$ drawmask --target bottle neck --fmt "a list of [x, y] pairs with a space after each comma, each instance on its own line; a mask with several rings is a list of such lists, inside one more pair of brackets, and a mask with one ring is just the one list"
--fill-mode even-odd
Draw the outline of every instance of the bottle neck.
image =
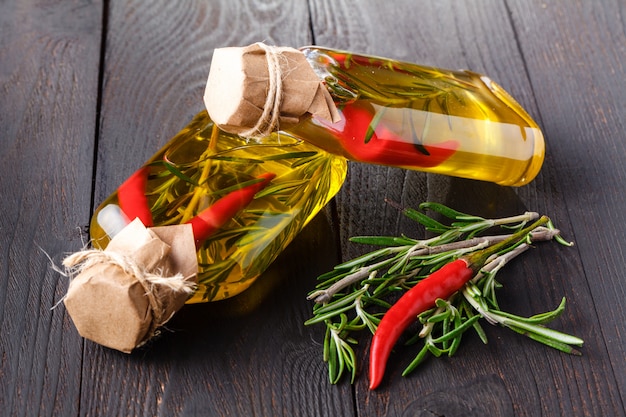
[[[342, 63], [330, 54], [331, 50], [324, 48], [309, 46], [300, 49], [313, 71], [329, 92], [336, 106], [339, 106], [359, 99], [359, 92], [337, 77], [337, 70], [340, 69]], [[340, 56], [347, 56], [347, 53], [341, 53]]]

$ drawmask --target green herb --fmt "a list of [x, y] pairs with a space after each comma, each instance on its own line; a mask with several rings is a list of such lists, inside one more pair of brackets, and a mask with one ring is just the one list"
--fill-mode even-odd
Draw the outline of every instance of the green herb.
[[[326, 328], [323, 357], [328, 364], [330, 383], [336, 383], [348, 372], [353, 382], [357, 372], [355, 347], [358, 343], [356, 335], [366, 329], [373, 334], [381, 318], [398, 297], [434, 271], [453, 260], [497, 243], [511, 235], [507, 234], [482, 236], [487, 230], [497, 227], [514, 232], [520, 230], [528, 223], [539, 217], [537, 213], [529, 212], [516, 216], [497, 219], [488, 219], [463, 213], [437, 203], [422, 203], [418, 209], [403, 209], [404, 215], [422, 225], [436, 236], [424, 240], [412, 239], [408, 237], [368, 236], [351, 238], [352, 242], [380, 246], [380, 248], [337, 266], [332, 270], [320, 276], [317, 288], [309, 294], [309, 299], [314, 300], [313, 315], [305, 324], [309, 325], [323, 323]], [[407, 343], [422, 343], [415, 358], [406, 368], [403, 375], [409, 374], [430, 355], [438, 357], [443, 355], [452, 356], [457, 351], [463, 335], [469, 330], [475, 331], [483, 342], [487, 344], [487, 337], [480, 323], [480, 319], [508, 328], [561, 351], [572, 354], [581, 354], [572, 346], [582, 346], [582, 339], [547, 328], [543, 325], [558, 317], [566, 307], [564, 298], [555, 310], [525, 318], [501, 310], [495, 293], [502, 286], [495, 276], [509, 261], [527, 250], [532, 242], [553, 240], [571, 247], [571, 242], [565, 241], [550, 221], [545, 226], [535, 228], [524, 240], [492, 257], [474, 278], [447, 300], [438, 300], [436, 306], [415, 318], [423, 326]], [[448, 220], [442, 222], [426, 214], [427, 209]]]
[[235, 214], [224, 227], [212, 233], [198, 251], [199, 270], [198, 275], [199, 291], [207, 301], [216, 298], [227, 282], [234, 286], [261, 273], [272, 255], [281, 251], [285, 240], [278, 235], [292, 233], [289, 224], [306, 224], [309, 215], [325, 204], [326, 193], [338, 179], [332, 176], [334, 160], [323, 153], [286, 134], [268, 139], [264, 142], [246, 141], [236, 136], [219, 131], [203, 111], [172, 145], [149, 161], [148, 187], [145, 192], [155, 224], [162, 225], [185, 223], [223, 197], [260, 182], [259, 176], [266, 172], [272, 172], [277, 174], [270, 184], [256, 194], [253, 202]]

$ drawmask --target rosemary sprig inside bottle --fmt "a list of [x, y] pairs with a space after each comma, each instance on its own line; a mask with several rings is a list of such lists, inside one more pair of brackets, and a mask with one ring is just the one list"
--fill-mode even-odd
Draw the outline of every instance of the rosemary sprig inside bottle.
[[[330, 382], [337, 383], [345, 373], [350, 373], [352, 383], [356, 376], [355, 333], [367, 329], [375, 335], [370, 358], [370, 388], [375, 388], [381, 380], [386, 358], [378, 357], [381, 350], [389, 352], [398, 335], [386, 341], [389, 325], [379, 327], [382, 317], [391, 309], [390, 316], [408, 315], [401, 320], [421, 323], [421, 329], [407, 343], [422, 342], [415, 358], [406, 368], [402, 375], [408, 375], [431, 354], [437, 357], [444, 355], [452, 356], [458, 349], [463, 334], [472, 328], [486, 344], [488, 339], [479, 322], [482, 317], [490, 324], [499, 324], [547, 345], [570, 354], [581, 354], [572, 346], [582, 346], [583, 340], [548, 328], [543, 325], [559, 316], [565, 309], [565, 297], [555, 310], [525, 318], [501, 310], [495, 292], [501, 285], [495, 278], [499, 270], [512, 259], [527, 250], [532, 242], [554, 240], [566, 246], [574, 244], [564, 240], [547, 217], [530, 212], [517, 216], [495, 219], [488, 219], [459, 212], [438, 203], [422, 203], [418, 210], [407, 208], [402, 213], [436, 235], [432, 238], [421, 240], [405, 237], [368, 236], [351, 238], [353, 242], [381, 246], [376, 250], [341, 264], [319, 277], [320, 284], [309, 295], [309, 299], [314, 300], [313, 317], [304, 324], [323, 323], [326, 327], [323, 356], [328, 365]], [[482, 236], [480, 234], [496, 226], [510, 230], [512, 234]], [[450, 224], [444, 224], [425, 214], [427, 209], [451, 220]], [[480, 254], [496, 249], [495, 253], [477, 263]], [[423, 289], [435, 293], [423, 299]], [[396, 304], [392, 304], [402, 293], [408, 293]], [[415, 307], [415, 302], [426, 303], [427, 307]], [[450, 283], [456, 279], [457, 287]], [[402, 307], [413, 304], [411, 308]]]

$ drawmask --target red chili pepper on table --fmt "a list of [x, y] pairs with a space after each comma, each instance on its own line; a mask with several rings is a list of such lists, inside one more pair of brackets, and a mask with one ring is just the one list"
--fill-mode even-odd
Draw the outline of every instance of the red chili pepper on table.
[[275, 176], [273, 173], [265, 173], [257, 177], [260, 181], [240, 189], [234, 191], [217, 200], [216, 202], [199, 213], [187, 222], [192, 225], [194, 237], [196, 242], [196, 247], [200, 247], [205, 240], [223, 226], [254, 199], [255, 194], [264, 189]]
[[446, 299], [459, 290], [481, 269], [490, 256], [524, 239], [529, 232], [548, 221], [547, 217], [543, 216], [530, 226], [515, 233], [509, 238], [495, 245], [449, 263], [425, 278], [403, 295], [385, 314], [381, 320], [373, 337], [370, 352], [370, 367], [369, 371], [370, 389], [376, 389], [382, 380], [385, 370], [387, 361], [394, 345], [406, 328], [417, 319], [417, 316], [435, 305], [437, 299]]
[[459, 143], [454, 140], [448, 140], [437, 144], [425, 145], [411, 142], [399, 136], [388, 128], [383, 121], [375, 121], [375, 111], [372, 105], [360, 103], [346, 104], [341, 110], [343, 120], [334, 124], [328, 124], [320, 121], [327, 129], [331, 130], [340, 141], [345, 150], [351, 155], [354, 160], [379, 164], [402, 167], [418, 167], [427, 168], [439, 165], [455, 153]]

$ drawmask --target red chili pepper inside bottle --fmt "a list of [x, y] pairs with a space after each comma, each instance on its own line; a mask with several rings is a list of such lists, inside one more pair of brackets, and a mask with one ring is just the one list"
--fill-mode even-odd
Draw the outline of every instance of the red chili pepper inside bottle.
[[90, 225], [90, 234], [95, 247], [105, 249], [112, 238], [137, 217], [146, 226], [164, 226], [188, 223], [192, 225], [198, 263], [198, 289], [188, 302], [192, 303], [219, 300], [237, 295], [249, 287], [269, 266], [290, 242], [339, 190], [345, 178], [346, 162], [344, 158], [331, 155], [305, 142], [274, 134], [264, 139], [262, 143], [250, 141], [218, 130], [204, 110], [157, 152], [96, 209]]

